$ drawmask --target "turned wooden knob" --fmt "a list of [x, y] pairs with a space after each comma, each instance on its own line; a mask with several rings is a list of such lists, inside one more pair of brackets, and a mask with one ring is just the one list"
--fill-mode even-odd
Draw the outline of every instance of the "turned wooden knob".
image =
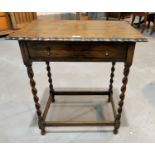
[[47, 47], [47, 53], [48, 51], [47, 55], [50, 56], [51, 54], [51, 48], [49, 47]]
[[106, 51], [105, 56], [109, 56], [109, 51]]

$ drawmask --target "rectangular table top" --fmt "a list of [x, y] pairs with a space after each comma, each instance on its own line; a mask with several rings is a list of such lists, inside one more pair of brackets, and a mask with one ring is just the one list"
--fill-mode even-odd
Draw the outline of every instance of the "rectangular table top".
[[143, 42], [148, 40], [142, 36], [139, 32], [132, 27], [126, 22], [122, 21], [113, 21], [93, 20], [82, 20], [84, 21], [76, 20], [62, 20], [54, 21], [50, 19], [46, 20], [40, 20], [42, 19], [34, 21], [33, 22], [20, 30], [18, 30], [13, 33], [7, 37], [7, 39], [18, 40], [40, 40], [47, 41], [45, 40], [52, 41], [107, 41], [132, 42]]

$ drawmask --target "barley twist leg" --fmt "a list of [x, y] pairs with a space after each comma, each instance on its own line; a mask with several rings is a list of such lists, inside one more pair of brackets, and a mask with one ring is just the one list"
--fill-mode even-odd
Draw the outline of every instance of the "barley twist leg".
[[41, 130], [41, 134], [44, 135], [45, 133], [45, 128], [44, 123], [42, 117], [42, 113], [40, 109], [39, 98], [37, 95], [37, 90], [35, 86], [36, 86], [36, 84], [33, 78], [34, 76], [33, 70], [32, 69], [32, 65], [26, 65], [27, 69], [27, 73], [30, 80], [30, 83], [32, 91], [33, 97], [35, 104], [35, 106], [38, 118], [38, 125]]
[[115, 124], [113, 132], [115, 134], [119, 133], [118, 132], [118, 130], [120, 126], [120, 122], [122, 110], [124, 102], [125, 97], [126, 87], [128, 80], [128, 75], [130, 70], [130, 66], [129, 65], [125, 65], [124, 72], [123, 71], [124, 76], [122, 82], [123, 84], [121, 88], [121, 91], [119, 104], [116, 117], [115, 120]]
[[50, 65], [50, 63], [48, 62], [46, 62], [47, 68], [46, 66], [48, 78], [49, 84], [49, 92], [52, 98], [52, 102], [55, 102], [54, 91], [52, 80], [51, 70]]
[[109, 90], [110, 94], [108, 100], [110, 103], [110, 97], [113, 93], [113, 86], [114, 78], [115, 64], [117, 63], [113, 62], [112, 63], [111, 72], [110, 77], [110, 81]]

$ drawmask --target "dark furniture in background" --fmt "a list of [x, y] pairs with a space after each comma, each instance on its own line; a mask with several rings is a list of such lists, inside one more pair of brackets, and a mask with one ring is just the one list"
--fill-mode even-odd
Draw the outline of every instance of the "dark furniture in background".
[[[132, 25], [137, 25], [138, 27], [139, 28], [142, 24], [142, 28], [141, 33], [143, 33], [146, 28], [146, 27], [150, 28], [151, 21], [153, 24], [150, 34], [152, 34], [155, 30], [155, 21], [154, 23], [155, 19], [155, 13], [141, 12], [135, 12], [137, 13], [133, 13], [133, 15], [131, 25], [134, 26]], [[139, 18], [139, 22], [138, 23], [134, 23], [136, 16], [140, 17]], [[148, 27], [147, 25], [148, 22]], [[142, 19], [143, 17], [143, 21]]]
[[133, 13], [133, 15], [131, 25], [133, 26], [136, 16], [139, 16], [139, 20], [138, 27], [140, 27], [142, 16], [144, 19], [142, 23], [142, 28], [141, 33], [143, 33], [146, 27], [147, 22], [148, 12], [137, 12]]
[[[142, 42], [147, 40], [129, 25], [125, 22], [117, 21], [78, 21], [80, 20], [68, 21], [63, 20], [61, 21], [53, 21], [49, 19], [47, 20], [39, 20], [35, 21], [30, 25], [24, 29], [16, 32], [8, 37], [7, 39], [18, 40], [21, 50], [23, 61], [27, 69], [27, 73], [29, 78], [36, 110], [38, 118], [38, 124], [42, 134], [45, 135], [45, 127], [54, 126], [76, 126], [81, 125], [86, 126], [105, 125], [114, 126], [113, 134], [117, 134], [120, 126], [120, 122], [125, 96], [126, 88], [128, 80], [129, 71], [132, 64], [135, 46], [137, 42]], [[52, 81], [50, 65], [50, 61], [55, 62], [111, 62], [112, 65], [110, 78], [110, 82], [109, 86], [106, 91], [56, 91], [53, 86]], [[114, 120], [106, 121], [106, 120], [94, 122], [94, 121], [81, 122], [59, 121], [47, 121], [46, 118], [50, 104], [54, 104], [55, 100], [55, 95], [107, 95], [109, 103], [112, 107], [114, 118]], [[45, 109], [42, 114], [42, 112], [39, 101], [39, 98], [37, 94], [36, 83], [34, 79], [34, 73], [31, 64], [35, 62], [41, 62], [46, 64], [49, 83], [49, 98], [46, 105]], [[113, 96], [113, 88], [115, 65], [119, 62], [124, 63], [123, 77], [122, 81], [122, 85], [120, 95], [120, 100], [117, 106], [117, 110], [116, 111]]]
[[155, 30], [155, 13], [153, 13], [152, 15], [151, 13], [150, 22], [153, 22], [153, 24], [150, 34], [154, 34], [153, 33]]
[[106, 20], [109, 20], [109, 18], [115, 18], [119, 20], [126, 18], [129, 18], [130, 17], [132, 13], [130, 12], [105, 12]]

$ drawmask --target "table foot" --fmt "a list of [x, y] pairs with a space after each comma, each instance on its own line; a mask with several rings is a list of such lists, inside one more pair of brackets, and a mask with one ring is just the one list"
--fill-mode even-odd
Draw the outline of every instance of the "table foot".
[[45, 130], [44, 122], [45, 121], [42, 120], [38, 121], [38, 125], [40, 130], [41, 130], [41, 134], [44, 135], [45, 135], [46, 131]]
[[41, 130], [41, 135], [45, 135], [46, 133], [46, 131], [45, 130]]
[[113, 134], [116, 134], [114, 135], [118, 134], [118, 130], [116, 129], [114, 129], [113, 132]]
[[52, 103], [55, 102], [55, 98], [53, 94], [51, 97], [51, 101]]

